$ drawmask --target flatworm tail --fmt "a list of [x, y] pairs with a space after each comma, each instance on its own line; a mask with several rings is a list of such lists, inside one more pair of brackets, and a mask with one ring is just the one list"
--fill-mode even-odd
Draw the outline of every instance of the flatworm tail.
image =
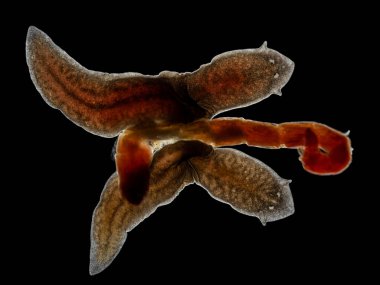
[[154, 154], [150, 170], [149, 187], [140, 203], [132, 203], [125, 198], [119, 187], [120, 180], [117, 173], [113, 174], [107, 182], [101, 195], [100, 200], [93, 214], [91, 233], [90, 271], [91, 276], [98, 273], [107, 267], [117, 255], [126, 239], [127, 233], [149, 216], [160, 206], [170, 203], [180, 192], [187, 185], [195, 182], [205, 188], [215, 199], [229, 204], [238, 211], [244, 214], [258, 217], [263, 224], [280, 219], [292, 214], [294, 210], [293, 202], [289, 186], [290, 181], [281, 178], [271, 169], [261, 162], [233, 149], [214, 149], [210, 146], [198, 141], [181, 141], [165, 146]]
[[[83, 67], [60, 48], [44, 33], [35, 27], [29, 27], [26, 43], [26, 56], [32, 80], [37, 89], [47, 103], [52, 107], [58, 109], [68, 118], [76, 124], [91, 133], [105, 137], [114, 137], [127, 127], [137, 125], [142, 126], [153, 125], [157, 122], [167, 123], [174, 122], [185, 122], [191, 120], [193, 115], [186, 104], [178, 100], [178, 95], [169, 81], [178, 81], [175, 73], [171, 73], [171, 78], [164, 78], [157, 76], [147, 76], [137, 73], [114, 74], [92, 71]], [[191, 107], [198, 108], [195, 112], [203, 113], [199, 107]], [[197, 114], [198, 118], [203, 114]]]
[[119, 252], [127, 237], [127, 233], [155, 211], [160, 206], [170, 203], [180, 192], [185, 186], [194, 182], [192, 170], [188, 163], [188, 158], [198, 155], [206, 155], [213, 149], [199, 142], [178, 142], [164, 147], [154, 155], [150, 169], [149, 187], [142, 200], [138, 204], [129, 202], [123, 195], [119, 187], [119, 177], [115, 172], [107, 182], [101, 195], [100, 200], [93, 214], [91, 234], [90, 271], [91, 275], [97, 274], [106, 268], [113, 260]]

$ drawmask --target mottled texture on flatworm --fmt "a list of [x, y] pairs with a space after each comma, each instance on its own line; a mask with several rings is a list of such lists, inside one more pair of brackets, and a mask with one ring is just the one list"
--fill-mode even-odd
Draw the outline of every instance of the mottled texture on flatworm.
[[230, 149], [216, 149], [197, 141], [181, 141], [164, 147], [154, 155], [149, 184], [149, 189], [141, 203], [137, 205], [131, 203], [124, 199], [118, 186], [118, 177], [116, 173], [111, 176], [105, 186], [98, 204], [93, 215], [91, 238], [90, 273], [95, 274], [105, 269], [117, 255], [126, 239], [127, 233], [149, 216], [160, 206], [170, 203], [186, 185], [196, 182], [206, 189], [214, 198], [230, 204], [235, 209], [241, 213], [258, 217], [263, 223], [280, 219], [286, 217], [294, 212], [292, 197], [288, 186], [289, 182], [279, 177], [275, 172], [258, 160], [251, 158], [238, 151]]

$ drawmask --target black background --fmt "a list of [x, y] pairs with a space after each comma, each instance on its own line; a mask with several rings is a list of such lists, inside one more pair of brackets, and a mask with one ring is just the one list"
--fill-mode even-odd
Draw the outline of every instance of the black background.
[[[366, 71], [360, 67], [363, 55], [355, 57], [364, 37], [357, 15], [363, 16], [361, 8], [348, 6], [336, 8], [312, 5], [293, 7], [251, 7], [235, 3], [210, 10], [192, 5], [162, 6], [149, 5], [117, 7], [104, 4], [94, 12], [91, 6], [79, 11], [77, 6], [58, 5], [49, 9], [32, 5], [24, 7], [30, 14], [10, 21], [6, 27], [10, 44], [11, 75], [4, 80], [11, 82], [12, 91], [7, 97], [17, 109], [6, 107], [2, 114], [8, 114], [4, 130], [12, 144], [4, 150], [4, 156], [11, 155], [9, 177], [11, 198], [5, 200], [3, 208], [12, 207], [4, 215], [9, 231], [11, 255], [7, 267], [14, 277], [26, 277], [30, 280], [65, 280], [99, 282], [118, 280], [126, 283], [149, 280], [181, 282], [200, 281], [210, 278], [216, 282], [221, 280], [250, 281], [322, 281], [367, 276], [357, 268], [364, 262], [366, 230], [362, 222], [369, 214], [361, 209], [364, 199], [360, 191], [370, 191], [359, 182], [360, 158], [359, 134], [361, 130], [358, 113], [362, 88], [359, 77]], [[60, 112], [49, 107], [42, 99], [32, 84], [25, 61], [25, 36], [29, 25], [35, 25], [46, 33], [76, 60], [89, 69], [110, 72], [139, 72], [145, 74], [156, 74], [163, 70], [193, 71], [216, 55], [229, 50], [259, 47], [265, 39], [269, 46], [295, 61], [295, 72], [280, 97], [274, 95], [259, 104], [243, 109], [226, 112], [222, 116], [240, 116], [250, 119], [277, 123], [292, 121], [316, 121], [350, 134], [355, 151], [352, 165], [341, 175], [323, 177], [311, 175], [303, 170], [295, 150], [267, 150], [241, 146], [237, 148], [265, 162], [281, 176], [293, 180], [291, 185], [296, 211], [294, 215], [263, 227], [257, 219], [239, 214], [226, 205], [214, 200], [201, 188], [193, 185], [186, 188], [173, 203], [159, 209], [130, 233], [120, 254], [104, 272], [94, 277], [88, 276], [89, 240], [91, 216], [105, 182], [115, 169], [111, 154], [115, 139], [106, 139], [89, 134], [66, 119]], [[355, 237], [361, 233], [361, 240]]]

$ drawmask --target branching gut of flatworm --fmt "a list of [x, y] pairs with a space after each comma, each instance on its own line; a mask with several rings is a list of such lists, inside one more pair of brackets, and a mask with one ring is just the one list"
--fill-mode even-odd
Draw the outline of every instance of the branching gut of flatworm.
[[298, 150], [303, 168], [308, 172], [319, 175], [332, 175], [341, 173], [350, 165], [352, 151], [348, 135], [316, 122], [294, 122], [275, 124], [237, 118], [212, 118], [221, 112], [257, 103], [273, 94], [281, 95], [281, 89], [289, 81], [294, 69], [294, 64], [291, 60], [264, 44], [260, 48], [229, 51], [217, 56], [194, 72], [182, 73], [164, 71], [155, 76], [132, 73], [115, 74], [92, 71], [83, 67], [55, 44], [46, 34], [34, 27], [29, 27], [26, 43], [26, 57], [32, 81], [46, 103], [59, 110], [75, 124], [96, 135], [109, 138], [118, 136], [115, 155], [116, 171], [106, 183], [92, 218], [90, 260], [90, 274], [94, 275], [105, 269], [116, 257], [127, 237], [127, 233], [155, 211], [160, 206], [170, 203], [187, 185], [195, 183], [201, 186], [214, 198], [229, 205], [238, 212], [259, 218], [263, 224], [284, 218], [294, 213], [294, 206], [289, 186], [290, 180], [283, 179], [272, 169], [260, 161], [234, 149], [221, 147], [243, 144], [265, 148], [289, 148]]

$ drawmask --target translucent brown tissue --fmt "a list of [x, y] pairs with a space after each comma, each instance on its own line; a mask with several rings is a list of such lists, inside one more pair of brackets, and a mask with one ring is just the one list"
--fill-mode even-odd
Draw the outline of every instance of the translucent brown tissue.
[[115, 158], [117, 172], [110, 177], [105, 186], [93, 215], [91, 233], [90, 274], [96, 274], [105, 269], [117, 255], [126, 239], [127, 233], [155, 211], [160, 206], [171, 202], [187, 184], [196, 183], [206, 189], [212, 197], [222, 202], [230, 204], [232, 208], [244, 214], [258, 217], [263, 224], [285, 218], [295, 211], [289, 186], [290, 180], [283, 179], [265, 164], [236, 150], [218, 147], [244, 144], [257, 147], [298, 149], [304, 169], [317, 175], [333, 175], [344, 171], [351, 162], [351, 143], [347, 135], [322, 124], [314, 122], [294, 122], [275, 124], [238, 118], [224, 118], [212, 119], [215, 115], [230, 109], [243, 107], [257, 103], [273, 94], [281, 95], [281, 90], [289, 80], [294, 70], [294, 63], [288, 58], [264, 44], [259, 48], [230, 51], [217, 56], [194, 72], [182, 73], [164, 71], [154, 76], [128, 72], [120, 74], [99, 72], [86, 69], [55, 44], [45, 33], [34, 27], [29, 27], [26, 43], [26, 58], [32, 80], [43, 99], [52, 107], [58, 109], [70, 120], [90, 133], [104, 137], [118, 137]]

